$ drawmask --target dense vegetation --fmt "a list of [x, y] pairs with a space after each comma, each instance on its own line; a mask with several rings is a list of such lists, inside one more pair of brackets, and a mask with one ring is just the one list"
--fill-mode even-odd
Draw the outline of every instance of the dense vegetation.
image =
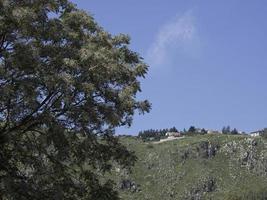
[[148, 101], [140, 101], [136, 99], [136, 95], [140, 90], [140, 78], [145, 77], [148, 67], [137, 53], [129, 49], [130, 37], [122, 34], [113, 36], [98, 25], [92, 17], [83, 11], [78, 9], [68, 0], [0, 0], [0, 7], [0, 173], [0, 199], [38, 200], [45, 199], [69, 200], [76, 199], [108, 200], [119, 199], [111, 181], [102, 177], [111, 170], [112, 164], [116, 164], [126, 169], [132, 166], [136, 158], [134, 154], [126, 149], [114, 136], [114, 128], [118, 126], [130, 125], [136, 109], [141, 113], [149, 111], [150, 105]]
[[122, 198], [132, 200], [136, 199], [155, 200], [196, 200], [200, 199], [209, 200], [267, 200], [267, 140], [261, 137], [252, 137], [241, 135], [205, 134], [192, 137], [185, 137], [181, 139], [158, 144], [145, 142], [137, 138], [122, 138], [122, 142], [132, 150], [136, 152], [138, 159], [132, 175], [123, 170], [118, 167], [114, 168], [113, 175], [119, 189]]

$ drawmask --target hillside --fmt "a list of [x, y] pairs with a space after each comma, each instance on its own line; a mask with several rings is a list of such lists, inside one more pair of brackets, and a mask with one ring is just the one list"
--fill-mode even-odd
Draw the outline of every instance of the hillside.
[[252, 138], [247, 136], [233, 135], [205, 135], [203, 136], [186, 137], [179, 140], [170, 141], [158, 144], [149, 143], [145, 143], [136, 138], [122, 138], [121, 141], [130, 149], [136, 152], [138, 160], [131, 174], [119, 168], [114, 169], [114, 178], [120, 189], [122, 199], [133, 200], [133, 199], [144, 200], [199, 199], [225, 200], [226, 199], [267, 199], [267, 140], [260, 138]]

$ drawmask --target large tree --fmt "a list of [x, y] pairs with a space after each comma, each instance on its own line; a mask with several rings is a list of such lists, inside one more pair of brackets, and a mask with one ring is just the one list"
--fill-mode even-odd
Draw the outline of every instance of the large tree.
[[112, 182], [103, 177], [105, 173], [111, 170], [113, 163], [118, 163], [121, 167], [128, 168], [133, 164], [136, 158], [133, 153], [127, 150], [114, 136], [114, 127], [129, 125], [136, 110], [142, 113], [149, 111], [150, 105], [148, 101], [138, 101], [135, 96], [140, 90], [139, 78], [143, 78], [147, 71], [147, 66], [138, 54], [129, 49], [129, 37], [125, 35], [112, 36], [97, 24], [92, 17], [85, 12], [76, 8], [69, 0], [0, 0], [0, 191], [1, 199], [92, 199], [96, 200], [117, 199], [118, 195]]

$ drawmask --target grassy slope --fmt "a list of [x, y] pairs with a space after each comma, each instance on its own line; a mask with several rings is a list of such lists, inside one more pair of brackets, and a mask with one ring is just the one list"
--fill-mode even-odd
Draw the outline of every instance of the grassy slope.
[[[139, 159], [133, 171], [130, 175], [123, 171], [115, 172], [116, 181], [123, 179], [129, 179], [139, 184], [141, 191], [136, 192], [124, 191], [121, 194], [122, 199], [137, 199], [143, 200], [147, 199], [156, 200], [183, 199], [245, 199], [246, 195], [267, 193], [267, 141], [260, 139], [252, 139], [245, 136], [221, 135], [206, 135], [204, 136], [187, 137], [183, 139], [157, 144], [147, 144], [135, 138], [123, 138], [122, 141], [130, 149], [135, 151]], [[200, 145], [206, 142], [217, 147], [216, 154], [210, 157], [205, 157], [205, 150]], [[209, 184], [213, 180], [212, 191], [208, 191], [205, 186]], [[246, 199], [252, 199], [251, 196]]]

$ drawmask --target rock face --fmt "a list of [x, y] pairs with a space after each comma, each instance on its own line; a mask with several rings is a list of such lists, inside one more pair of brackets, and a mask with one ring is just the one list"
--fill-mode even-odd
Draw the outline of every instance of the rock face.
[[240, 167], [245, 168], [249, 171], [261, 176], [266, 176], [267, 178], [267, 149], [265, 149], [266, 144], [262, 140], [258, 140], [250, 138], [246, 138], [246, 139], [240, 142], [233, 141], [225, 144], [223, 148], [222, 147], [222, 152], [229, 156], [232, 161], [232, 163], [237, 162], [237, 163]]
[[247, 168], [247, 169], [256, 173], [259, 175], [263, 175], [267, 177], [267, 151], [263, 151], [260, 153], [259, 153], [257, 148], [259, 144], [256, 140], [247, 140], [247, 148], [240, 148], [240, 152], [239, 161], [241, 164], [241, 166], [243, 166]]
[[220, 147], [216, 144], [213, 144], [208, 141], [204, 141], [202, 142], [201, 142], [197, 148], [197, 150], [199, 154], [200, 157], [205, 158], [211, 158], [215, 156], [217, 151], [219, 148]]
[[214, 178], [210, 177], [202, 180], [199, 180], [199, 182], [195, 187], [191, 188], [191, 189], [183, 198], [187, 200], [199, 200], [203, 199], [203, 195], [206, 193], [213, 192], [216, 188], [216, 182]]
[[182, 163], [186, 163], [184, 162], [189, 159], [199, 158], [210, 159], [216, 156], [217, 153], [219, 149], [219, 145], [215, 143], [212, 143], [208, 141], [201, 141], [195, 148], [193, 147], [189, 147], [180, 152], [180, 158]]
[[260, 200], [265, 200], [267, 196], [267, 140], [262, 138], [252, 138], [248, 136], [236, 135], [207, 135], [200, 136], [188, 136], [183, 139], [159, 144], [151, 144], [154, 148], [147, 148], [148, 144], [141, 141], [131, 140], [127, 140], [128, 143], [132, 142], [131, 149], [137, 153], [138, 160], [131, 174], [122, 173], [123, 171], [116, 172], [117, 187], [121, 195], [122, 199], [133, 200], [139, 199], [150, 200], [228, 200], [251, 200], [255, 199]]
[[123, 190], [129, 190], [133, 192], [137, 192], [140, 191], [139, 184], [138, 186], [135, 182], [128, 179], [124, 179], [126, 180], [122, 180], [119, 186], [120, 189]]

